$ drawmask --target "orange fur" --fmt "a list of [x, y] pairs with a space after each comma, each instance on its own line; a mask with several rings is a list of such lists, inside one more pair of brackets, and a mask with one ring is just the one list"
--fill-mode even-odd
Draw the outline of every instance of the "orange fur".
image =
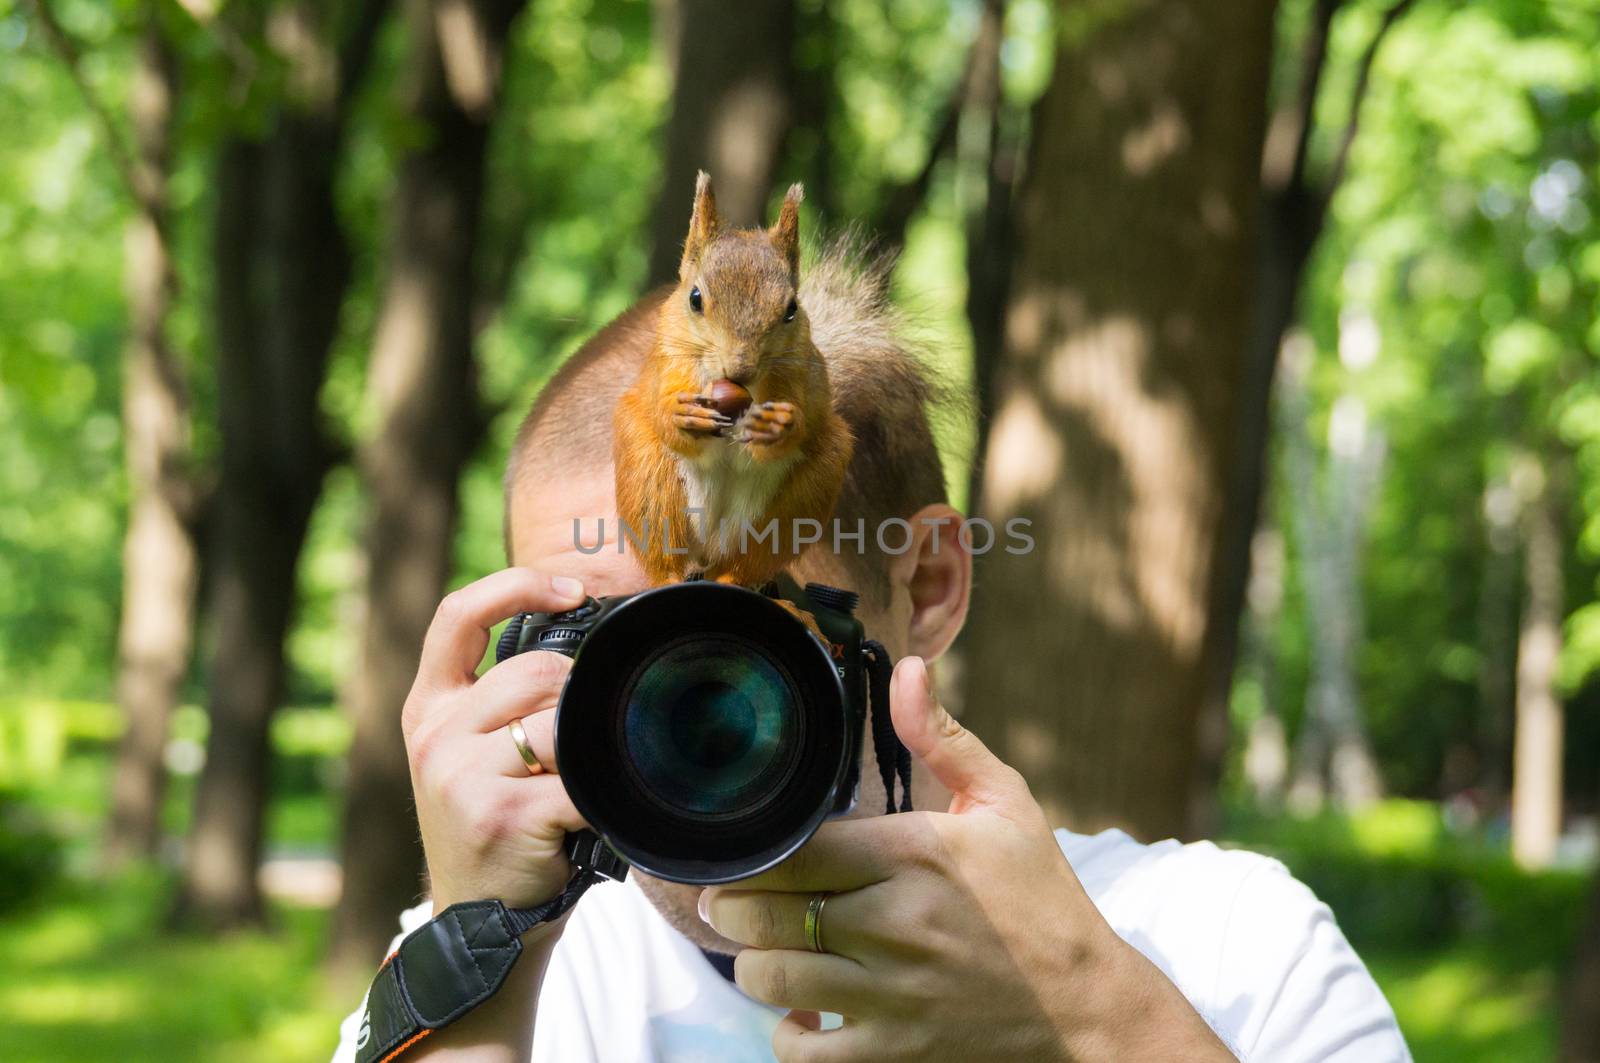
[[[702, 174], [677, 288], [659, 307], [654, 345], [637, 379], [617, 404], [613, 425], [618, 515], [641, 540], [640, 561], [653, 584], [673, 582], [699, 570], [708, 578], [750, 587], [761, 586], [797, 559], [804, 548], [793, 541], [796, 521], [813, 520], [826, 532], [854, 447], [849, 427], [834, 409], [826, 362], [812, 341], [802, 305], [791, 322], [784, 319], [798, 284], [798, 186], [791, 188], [778, 223], [768, 230], [726, 231], [717, 217], [709, 180]], [[703, 395], [714, 380], [737, 378], [750, 390], [754, 404], [741, 425], [750, 424], [763, 403], [785, 404], [762, 425], [778, 438], [737, 441], [735, 429], [684, 428], [676, 418], [685, 415], [680, 395]], [[736, 512], [769, 491], [757, 512], [745, 515], [758, 534], [776, 519], [776, 533], [760, 539], [729, 527], [724, 550], [714, 527], [702, 538], [687, 512], [693, 494], [700, 494], [709, 513]], [[700, 288], [704, 310], [692, 311], [688, 293]]]

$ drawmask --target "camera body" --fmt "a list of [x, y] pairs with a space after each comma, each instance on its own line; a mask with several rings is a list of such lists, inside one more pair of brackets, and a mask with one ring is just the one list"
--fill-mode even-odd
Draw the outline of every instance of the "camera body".
[[[632, 865], [658, 878], [703, 885], [744, 879], [778, 863], [809, 839], [823, 820], [850, 812], [856, 805], [868, 702], [863, 627], [853, 614], [858, 600], [854, 593], [812, 582], [802, 589], [785, 575], [759, 591], [707, 581], [688, 581], [628, 595], [589, 599], [573, 611], [521, 614], [501, 637], [496, 659], [536, 650], [562, 653], [575, 661], [556, 710], [556, 756], [564, 784], [578, 810], [612, 850]], [[789, 607], [811, 615], [821, 639]]]

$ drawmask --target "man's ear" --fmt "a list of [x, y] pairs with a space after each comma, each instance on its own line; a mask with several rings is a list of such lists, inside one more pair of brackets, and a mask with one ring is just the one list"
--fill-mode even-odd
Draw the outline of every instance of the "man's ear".
[[908, 588], [911, 606], [906, 653], [932, 660], [943, 654], [962, 629], [969, 605], [972, 574], [972, 557], [959, 535], [963, 518], [961, 512], [942, 502], [923, 507], [908, 520], [913, 530], [911, 548], [891, 561], [891, 578], [895, 585]]
[[798, 283], [800, 245], [799, 240], [799, 208], [804, 196], [803, 185], [795, 182], [788, 190], [784, 199], [777, 222], [768, 231], [768, 236], [774, 246], [785, 258], [792, 280]]
[[697, 177], [694, 204], [683, 256], [680, 263], [680, 279], [687, 281], [697, 265], [706, 246], [717, 236], [722, 226], [717, 210], [711, 178], [705, 171], [699, 171]]

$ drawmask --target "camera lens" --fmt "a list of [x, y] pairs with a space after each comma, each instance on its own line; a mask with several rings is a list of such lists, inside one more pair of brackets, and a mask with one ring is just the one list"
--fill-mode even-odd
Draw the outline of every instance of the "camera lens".
[[591, 827], [638, 870], [674, 881], [707, 884], [737, 880], [771, 866], [801, 846], [833, 808], [848, 776], [858, 739], [847, 718], [843, 681], [827, 649], [791, 614], [763, 594], [706, 580], [650, 589], [609, 608], [582, 640], [556, 713], [556, 755], [568, 794]]
[[687, 638], [666, 648], [645, 665], [626, 692], [622, 723], [627, 762], [638, 774], [646, 792], [676, 810], [702, 816], [743, 815], [753, 811], [782, 788], [783, 779], [795, 758], [803, 717], [794, 687], [759, 648], [736, 638]]

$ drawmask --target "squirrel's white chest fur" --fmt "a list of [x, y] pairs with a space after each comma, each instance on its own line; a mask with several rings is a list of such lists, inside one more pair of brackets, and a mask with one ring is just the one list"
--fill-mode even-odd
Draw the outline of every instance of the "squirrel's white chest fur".
[[687, 499], [692, 557], [703, 563], [740, 553], [741, 532], [748, 527], [753, 532], [761, 532], [775, 494], [798, 456], [797, 452], [777, 461], [755, 462], [744, 445], [717, 440], [694, 459], [679, 457], [678, 464]]

